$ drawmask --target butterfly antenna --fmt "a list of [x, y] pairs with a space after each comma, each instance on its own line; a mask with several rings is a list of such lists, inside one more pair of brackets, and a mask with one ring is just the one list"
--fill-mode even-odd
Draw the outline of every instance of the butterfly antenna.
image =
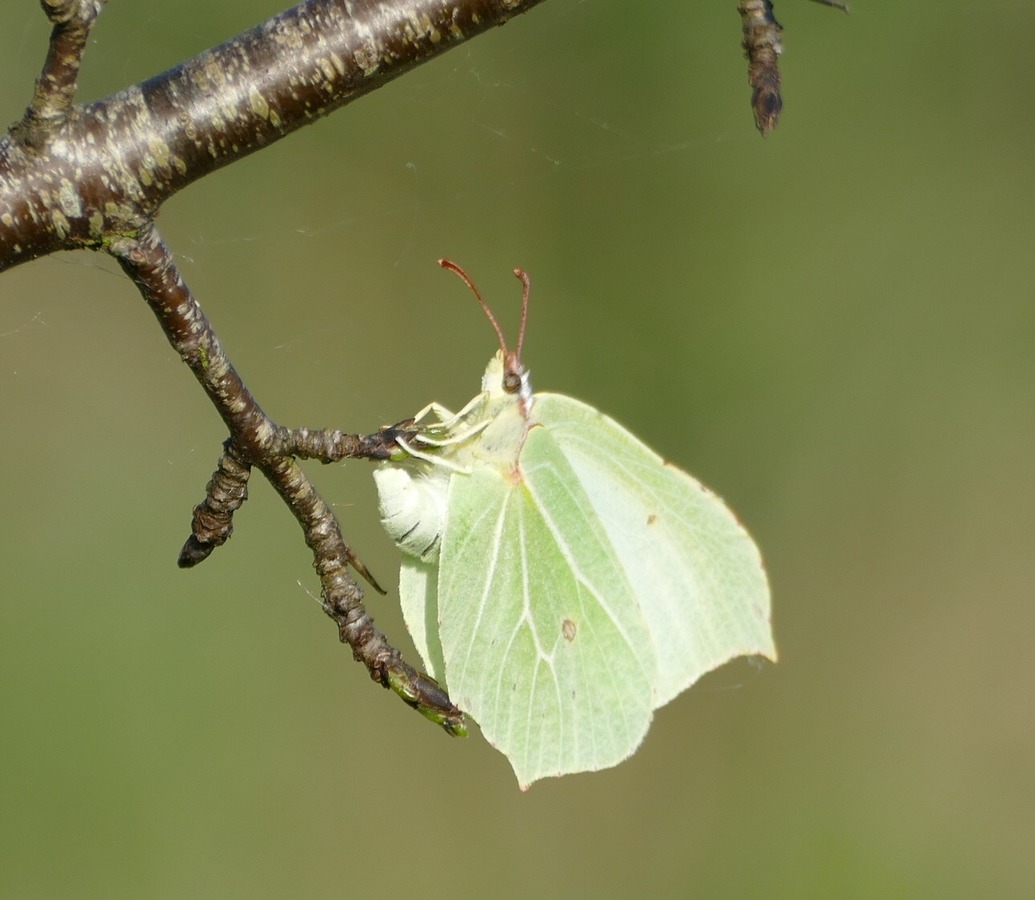
[[523, 286], [522, 297], [522, 308], [518, 342], [516, 352], [517, 359], [520, 360], [522, 356], [523, 341], [525, 337], [530, 291], [530, 278], [526, 272], [519, 268], [515, 268], [514, 273], [522, 282]]
[[[482, 297], [476, 286], [461, 266], [449, 259], [439, 259], [438, 263], [441, 267], [454, 273], [467, 285], [478, 301], [495, 331], [499, 340], [501, 349], [505, 358], [510, 355], [503, 332], [491, 310]], [[520, 350], [524, 332], [524, 315], [523, 317], [518, 346], [518, 358], [520, 358]]]

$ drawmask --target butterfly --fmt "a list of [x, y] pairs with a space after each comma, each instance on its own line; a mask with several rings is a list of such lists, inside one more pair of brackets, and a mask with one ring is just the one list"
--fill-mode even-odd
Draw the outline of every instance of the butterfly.
[[382, 524], [403, 552], [399, 594], [406, 624], [430, 674], [444, 683], [453, 701], [477, 721], [486, 739], [507, 756], [523, 790], [540, 778], [612, 767], [630, 756], [642, 742], [656, 709], [668, 703], [707, 672], [737, 656], [760, 655], [775, 661], [768, 583], [754, 542], [721, 500], [686, 473], [661, 458], [617, 422], [587, 404], [558, 393], [534, 393], [522, 357], [530, 288], [529, 276], [516, 268], [524, 289], [517, 347], [511, 350], [496, 319], [467, 274], [454, 262], [439, 260], [469, 286], [495, 330], [500, 348], [486, 368], [479, 393], [456, 414], [433, 402], [416, 416], [416, 436], [374, 472]]

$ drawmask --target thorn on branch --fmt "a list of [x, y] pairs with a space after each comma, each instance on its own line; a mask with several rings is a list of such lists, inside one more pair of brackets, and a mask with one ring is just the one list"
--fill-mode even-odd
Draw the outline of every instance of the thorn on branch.
[[366, 566], [350, 547], [347, 549], [349, 563], [354, 570], [363, 577], [363, 579], [381, 595], [387, 595], [387, 591], [381, 586]]

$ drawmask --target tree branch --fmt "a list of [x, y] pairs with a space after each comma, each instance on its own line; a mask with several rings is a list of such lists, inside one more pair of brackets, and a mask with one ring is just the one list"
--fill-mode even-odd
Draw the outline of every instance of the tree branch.
[[164, 201], [194, 181], [257, 150], [326, 115], [442, 53], [540, 3], [535, 0], [309, 0], [162, 74], [86, 107], [69, 106], [87, 33], [100, 8], [99, 0], [44, 0], [69, 21], [55, 27], [47, 60], [32, 104], [24, 117], [0, 143], [0, 270], [61, 249], [104, 249], [115, 238], [144, 231]]

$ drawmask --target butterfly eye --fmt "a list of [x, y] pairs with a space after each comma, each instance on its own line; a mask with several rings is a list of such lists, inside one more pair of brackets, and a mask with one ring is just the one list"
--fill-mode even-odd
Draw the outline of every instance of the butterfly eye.
[[522, 380], [521, 376], [518, 372], [512, 371], [507, 371], [504, 376], [502, 382], [503, 390], [509, 394], [517, 394], [521, 391]]

